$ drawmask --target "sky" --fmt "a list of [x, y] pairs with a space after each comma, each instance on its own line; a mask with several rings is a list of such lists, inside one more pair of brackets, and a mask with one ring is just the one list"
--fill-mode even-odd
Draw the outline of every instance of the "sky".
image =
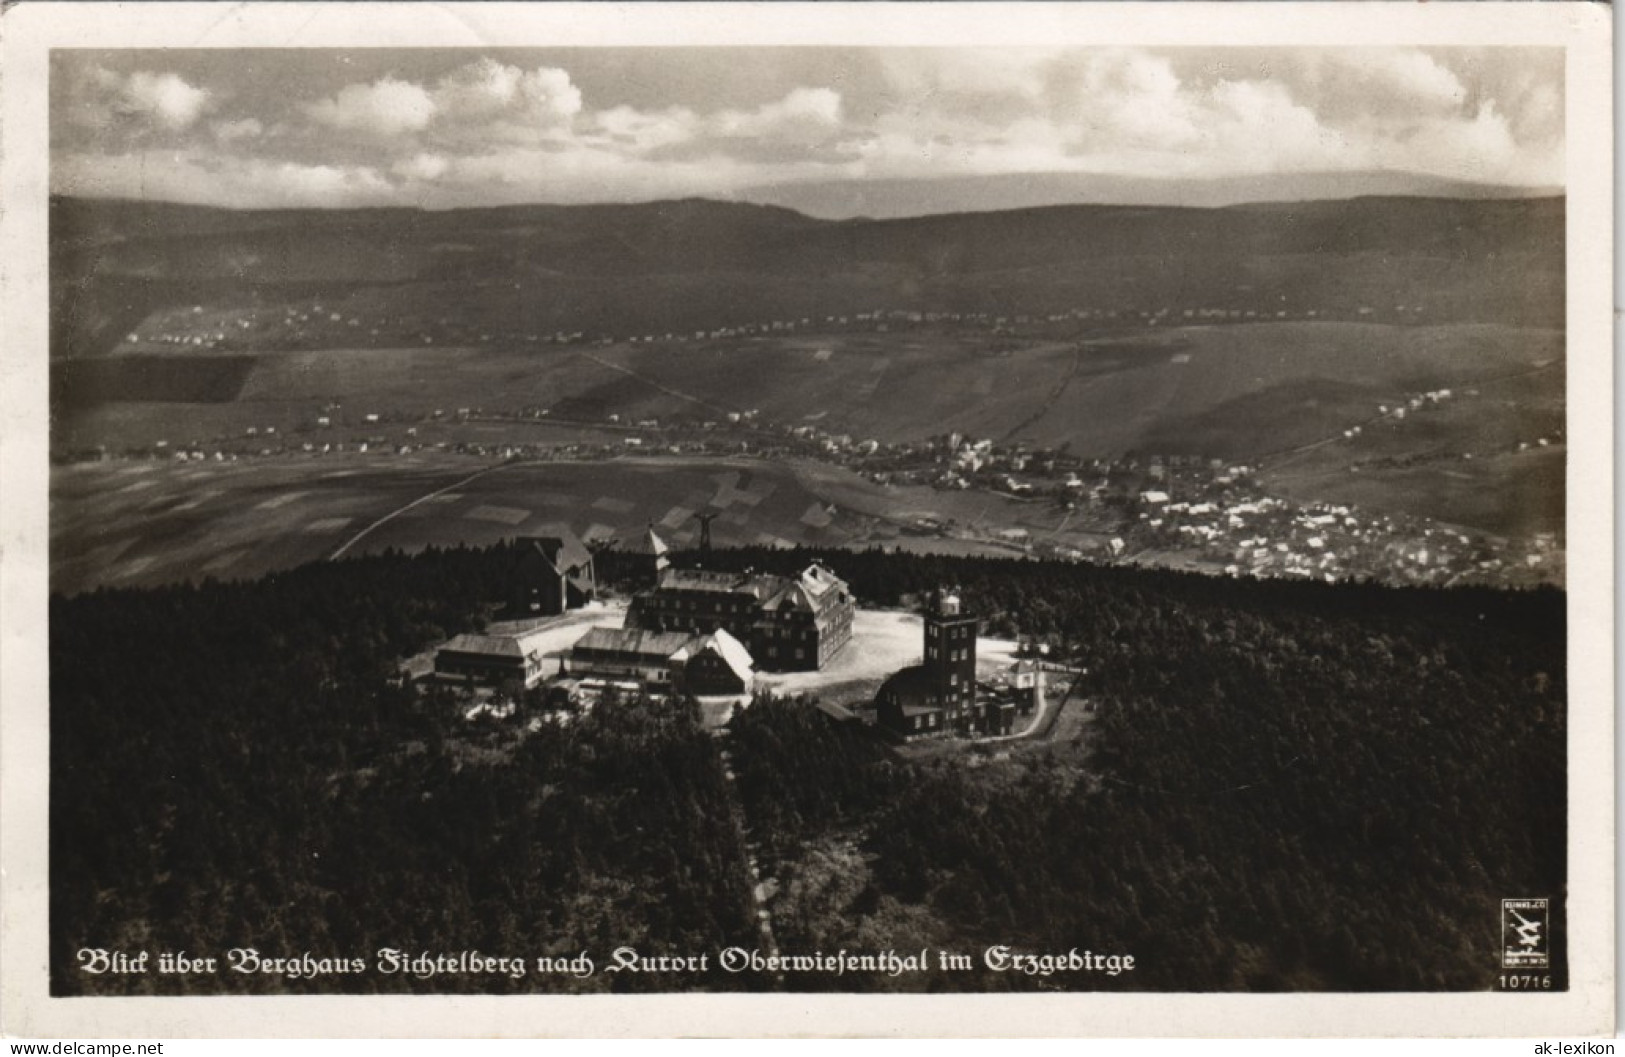
[[1405, 172], [1482, 183], [1550, 188], [1564, 185], [1563, 52], [1544, 48], [669, 48], [448, 49], [58, 50], [51, 55], [52, 189], [59, 194], [167, 200], [241, 208], [386, 205], [440, 208], [534, 202], [639, 201], [690, 196], [731, 197], [751, 188], [818, 182], [1028, 173], [1088, 173], [1120, 177], [1193, 179], [1286, 173]]

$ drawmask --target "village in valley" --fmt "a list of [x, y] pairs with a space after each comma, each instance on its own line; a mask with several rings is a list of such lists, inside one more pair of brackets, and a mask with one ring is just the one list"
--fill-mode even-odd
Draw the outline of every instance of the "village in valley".
[[[1089, 455], [1021, 435], [979, 436], [967, 430], [885, 440], [844, 430], [823, 412], [778, 419], [758, 408], [724, 409], [672, 390], [682, 411], [664, 418], [592, 409], [578, 401], [445, 407], [391, 406], [387, 397], [357, 408], [336, 398], [282, 409], [281, 418], [213, 437], [160, 438], [136, 447], [59, 450], [57, 462], [126, 461], [180, 465], [361, 457], [376, 467], [428, 457], [481, 463], [583, 463], [669, 457], [801, 460], [849, 470], [882, 490], [916, 490], [893, 514], [875, 517], [865, 540], [925, 551], [937, 540], [948, 554], [971, 552], [1170, 567], [1214, 574], [1335, 580], [1371, 578], [1397, 584], [1527, 586], [1564, 580], [1563, 541], [1558, 531], [1499, 531], [1455, 525], [1412, 510], [1405, 501], [1367, 510], [1361, 503], [1316, 500], [1315, 489], [1281, 488], [1305, 457], [1319, 462], [1314, 479], [1428, 472], [1468, 482], [1476, 465], [1531, 465], [1562, 452], [1565, 439], [1561, 422], [1486, 442], [1440, 445], [1430, 440], [1435, 420], [1495, 410], [1494, 397], [1472, 385], [1418, 390], [1364, 408], [1358, 421], [1328, 421], [1325, 436], [1261, 457], [1230, 458], [1148, 449]], [[1109, 338], [1079, 339], [1077, 333], [1180, 332], [1181, 328], [1252, 328], [1299, 323], [1416, 327], [1428, 316], [1424, 305], [1268, 311], [1252, 308], [1080, 308], [1041, 316], [879, 310], [846, 316], [774, 320], [682, 334], [608, 335], [471, 330], [455, 321], [352, 317], [316, 300], [278, 313], [181, 311], [157, 318], [119, 345], [119, 353], [139, 357], [174, 344], [224, 354], [352, 340], [387, 347], [418, 339], [426, 348], [531, 347], [570, 350], [656, 390], [662, 383], [603, 357], [649, 344], [682, 356], [789, 346], [825, 364], [848, 339], [970, 342], [997, 356], [1001, 343], [1045, 342], [1085, 357]], [[1005, 516], [958, 518], [942, 492], [999, 497]], [[1561, 361], [1537, 360], [1533, 371], [1547, 372]], [[1191, 354], [1175, 352], [1170, 362], [1188, 365]]]

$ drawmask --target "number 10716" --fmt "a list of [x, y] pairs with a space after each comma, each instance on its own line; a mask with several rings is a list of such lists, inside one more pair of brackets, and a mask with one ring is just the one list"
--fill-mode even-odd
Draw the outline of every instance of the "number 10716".
[[1502, 973], [1499, 977], [1499, 988], [1504, 991], [1515, 990], [1551, 990], [1552, 980], [1550, 974], [1518, 973]]

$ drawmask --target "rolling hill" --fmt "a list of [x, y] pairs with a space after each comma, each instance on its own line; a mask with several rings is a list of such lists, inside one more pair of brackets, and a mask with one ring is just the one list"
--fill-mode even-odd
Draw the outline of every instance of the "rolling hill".
[[[664, 450], [671, 428], [701, 435], [735, 415], [775, 437], [799, 428], [898, 445], [952, 432], [1095, 458], [1177, 455], [1260, 464], [1268, 487], [1303, 502], [1334, 501], [1512, 536], [1563, 530], [1564, 312], [1563, 198], [1366, 198], [1208, 208], [1073, 206], [881, 220], [820, 220], [778, 207], [698, 200], [630, 205], [516, 207], [439, 212], [398, 209], [237, 212], [174, 205], [59, 198], [52, 203], [52, 447], [57, 454], [322, 452], [330, 445], [377, 453], [582, 444]], [[1381, 412], [1444, 389], [1452, 399], [1410, 419]], [[63, 494], [65, 524], [92, 508]], [[751, 530], [781, 536], [782, 517]]]
[[746, 188], [736, 196], [743, 201], [782, 206], [823, 219], [873, 218], [877, 219], [1061, 205], [1102, 204], [1214, 208], [1266, 201], [1300, 202], [1373, 196], [1477, 199], [1534, 197], [1562, 193], [1554, 189], [1485, 184], [1397, 171], [1290, 173], [1207, 179], [1151, 178], [1093, 173], [1028, 173], [910, 179], [882, 179], [798, 182]]
[[[928, 312], [1050, 313], [1085, 306], [1144, 311], [1179, 304], [1357, 318], [1362, 310], [1410, 303], [1425, 291], [1429, 321], [1562, 325], [1564, 200], [1555, 198], [1497, 200], [1377, 198], [1209, 209], [1073, 206], [876, 221], [821, 221], [775, 207], [693, 200], [635, 205], [531, 206], [438, 212], [393, 209], [233, 212], [173, 205], [57, 198], [51, 209], [53, 357], [104, 356], [155, 314], [181, 307], [263, 309], [315, 297], [345, 319], [366, 313], [390, 322], [375, 335], [313, 325], [299, 339], [308, 347], [398, 344], [402, 331], [437, 330], [440, 341], [483, 329], [516, 336], [564, 331], [611, 337], [732, 327], [755, 322], [895, 309]], [[234, 349], [285, 347], [290, 335], [273, 330], [231, 334]]]

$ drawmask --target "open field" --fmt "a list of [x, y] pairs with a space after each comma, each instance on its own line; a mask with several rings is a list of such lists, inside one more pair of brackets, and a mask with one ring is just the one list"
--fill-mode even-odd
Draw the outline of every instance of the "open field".
[[1554, 447], [1464, 461], [1460, 459], [1408, 467], [1368, 470], [1353, 475], [1337, 468], [1270, 478], [1271, 485], [1283, 495], [1320, 501], [1353, 504], [1370, 511], [1386, 513], [1425, 513], [1440, 522], [1502, 536], [1529, 536], [1539, 533], [1565, 533], [1564, 511], [1566, 448]]
[[[737, 338], [666, 345], [624, 344], [595, 349], [545, 348], [334, 349], [232, 357], [227, 378], [217, 357], [140, 357], [145, 387], [125, 387], [122, 356], [59, 365], [55, 448], [145, 448], [158, 442], [256, 448], [269, 427], [283, 438], [323, 443], [371, 436], [393, 442], [429, 422], [440, 440], [473, 440], [445, 419], [461, 411], [515, 414], [545, 411], [573, 425], [485, 424], [482, 440], [513, 443], [584, 442], [625, 437], [610, 423], [720, 421], [730, 412], [759, 411], [763, 420], [787, 426], [815, 423], [825, 431], [894, 444], [949, 432], [1069, 449], [1094, 458], [1143, 451], [1248, 459], [1291, 448], [1371, 418], [1377, 405], [1441, 386], [1460, 388], [1556, 363], [1556, 411], [1560, 415], [1563, 332], [1493, 325], [1436, 326], [1286, 321], [1216, 326], [1170, 326], [1101, 333], [1082, 327], [1070, 340], [1015, 340], [956, 330]], [[1511, 417], [1524, 413], [1515, 395]]]
[[1497, 375], [1453, 388], [1447, 401], [1428, 403], [1399, 419], [1392, 399], [1387, 414], [1375, 414], [1377, 406], [1367, 406], [1353, 424], [1361, 430], [1353, 437], [1334, 435], [1313, 447], [1267, 459], [1262, 478], [1273, 491], [1299, 499], [1356, 504], [1372, 512], [1413, 514], [1502, 536], [1564, 531], [1565, 467], [1565, 394], [1561, 359], [1552, 359], [1545, 366]]
[[223, 580], [255, 577], [323, 557], [371, 520], [477, 468], [428, 458], [394, 461], [385, 473], [371, 468], [363, 456], [317, 462], [309, 459], [179, 465], [159, 462], [101, 463], [53, 468], [51, 487], [51, 582], [53, 590], [71, 593], [101, 586], [142, 586], [212, 577]]
[[[606, 462], [495, 465], [439, 454], [392, 457], [349, 455], [179, 465], [159, 462], [81, 464], [53, 469], [51, 508], [52, 589], [70, 594], [100, 586], [141, 586], [186, 580], [248, 578], [329, 556], [347, 544], [351, 554], [477, 544], [568, 529], [587, 539], [633, 541], [651, 522], [675, 548], [697, 544], [697, 512], [715, 513], [711, 535], [718, 546], [745, 544], [851, 546], [894, 537], [894, 526], [826, 498], [818, 482], [842, 478], [844, 498], [867, 494], [867, 509], [884, 510], [890, 492], [847, 472], [824, 467], [816, 477], [798, 475], [792, 468], [758, 460], [623, 459]], [[484, 468], [485, 474], [444, 492]]]

